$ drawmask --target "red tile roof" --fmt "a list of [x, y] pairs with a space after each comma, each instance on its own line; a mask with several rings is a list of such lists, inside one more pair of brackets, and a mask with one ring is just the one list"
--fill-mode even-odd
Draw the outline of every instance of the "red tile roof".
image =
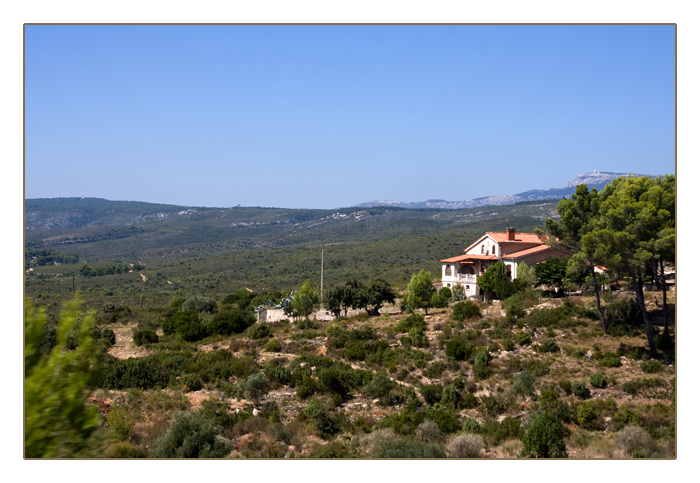
[[552, 249], [552, 248], [547, 245], [540, 245], [515, 252], [502, 256], [503, 259], [511, 259], [520, 258], [532, 254]]
[[499, 243], [542, 243], [538, 235], [534, 233], [521, 233], [515, 232], [515, 240], [508, 240], [508, 236], [507, 232], [487, 232], [486, 234], [493, 238], [493, 239]]
[[442, 260], [441, 259], [441, 263], [452, 263], [461, 262], [469, 260], [486, 260], [493, 261], [497, 260], [497, 257], [490, 255], [462, 255], [458, 256]]

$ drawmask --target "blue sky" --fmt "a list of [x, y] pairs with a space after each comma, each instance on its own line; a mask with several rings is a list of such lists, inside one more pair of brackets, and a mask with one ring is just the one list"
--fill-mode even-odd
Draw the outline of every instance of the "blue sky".
[[25, 26], [25, 198], [83, 196], [201, 206], [272, 206], [296, 208], [334, 208], [379, 199], [420, 201], [431, 198], [457, 200], [563, 186], [577, 175], [591, 170], [658, 174], [675, 173], [675, 27], [665, 26], [31, 26]]

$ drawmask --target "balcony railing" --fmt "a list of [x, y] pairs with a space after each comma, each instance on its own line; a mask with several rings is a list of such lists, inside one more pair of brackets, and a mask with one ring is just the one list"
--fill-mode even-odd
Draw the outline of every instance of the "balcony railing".
[[460, 283], [476, 283], [477, 279], [477, 275], [473, 274], [458, 274], [458, 278]]

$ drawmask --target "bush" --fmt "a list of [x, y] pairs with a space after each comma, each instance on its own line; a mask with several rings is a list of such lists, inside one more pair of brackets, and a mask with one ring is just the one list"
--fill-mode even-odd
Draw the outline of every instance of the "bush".
[[463, 342], [459, 340], [454, 339], [447, 342], [445, 347], [445, 351], [447, 358], [452, 359], [459, 361], [467, 360], [471, 355], [473, 351], [473, 345], [468, 345]]
[[535, 377], [531, 374], [527, 372], [521, 372], [513, 375], [513, 382], [511, 387], [511, 391], [515, 394], [525, 397], [534, 395], [534, 389]]
[[253, 325], [247, 329], [247, 336], [251, 339], [260, 339], [268, 337], [270, 334], [270, 327], [269, 323], [265, 322], [261, 322]]
[[574, 381], [571, 385], [571, 393], [580, 398], [583, 399], [590, 397], [590, 391], [586, 385], [586, 383], [582, 381]]
[[456, 321], [460, 322], [473, 317], [480, 315], [480, 310], [478, 306], [474, 303], [470, 301], [464, 301], [458, 303], [454, 305], [452, 315], [451, 313], [451, 318]]
[[478, 458], [484, 446], [483, 440], [480, 435], [472, 434], [459, 434], [450, 439], [447, 445], [447, 450], [450, 456], [456, 458]]
[[644, 447], [650, 442], [651, 438], [648, 432], [642, 428], [636, 425], [631, 425], [625, 427], [615, 434], [614, 440], [616, 447], [622, 449], [626, 456], [629, 457], [637, 455], [643, 455]]
[[440, 401], [442, 397], [443, 387], [442, 385], [434, 384], [430, 384], [421, 386], [420, 393], [424, 398], [427, 404], [431, 406], [436, 403]]
[[447, 367], [445, 363], [441, 361], [437, 361], [424, 368], [422, 372], [424, 376], [428, 378], [435, 379], [440, 378], [440, 377]]
[[619, 356], [615, 354], [611, 353], [606, 353], [598, 362], [599, 366], [604, 367], [622, 367], [622, 362]]
[[538, 352], [547, 353], [555, 353], [560, 352], [560, 348], [553, 339], [547, 339], [542, 342], [542, 344], [537, 346], [533, 346], [533, 349]]
[[513, 350], [515, 345], [513, 339], [509, 336], [504, 338], [501, 341], [501, 348], [505, 351], [509, 352]]
[[427, 329], [427, 324], [425, 321], [423, 316], [417, 313], [413, 313], [406, 318], [402, 320], [397, 324], [396, 329], [399, 332], [408, 332], [412, 329], [416, 330], [417, 332], [422, 333]]
[[591, 374], [589, 380], [590, 383], [592, 387], [597, 388], [604, 388], [606, 385], [606, 381], [603, 375], [599, 372], [594, 372], [596, 373]]
[[646, 361], [643, 361], [640, 366], [642, 371], [647, 374], [658, 373], [662, 371], [664, 367], [663, 364], [656, 360], [650, 360]]
[[200, 313], [202, 312], [215, 313], [217, 308], [216, 300], [206, 296], [192, 296], [185, 301], [182, 305], [182, 311], [194, 311]]
[[231, 308], [215, 315], [209, 324], [209, 329], [211, 333], [222, 335], [230, 335], [236, 333], [241, 333], [251, 326], [255, 323], [255, 316], [251, 313], [238, 308]]
[[189, 373], [191, 374], [185, 374], [181, 377], [181, 381], [185, 388], [189, 392], [197, 391], [203, 388], [199, 377], [195, 374]]
[[479, 423], [475, 419], [467, 417], [464, 421], [462, 426], [464, 431], [468, 433], [472, 433], [479, 434], [481, 431], [481, 427]]
[[269, 391], [269, 381], [263, 373], [257, 373], [248, 377], [241, 386], [245, 392], [247, 397], [251, 399], [256, 406], [259, 405], [261, 399]]
[[420, 441], [415, 441], [398, 438], [384, 441], [380, 446], [376, 454], [377, 458], [445, 458], [445, 451], [438, 445], [431, 443], [424, 443]]
[[362, 392], [363, 392], [372, 398], [387, 398], [391, 390], [395, 388], [397, 384], [393, 381], [383, 372], [378, 372], [373, 377], [370, 383], [362, 388]]
[[565, 458], [568, 456], [564, 440], [568, 435], [568, 431], [562, 423], [551, 413], [545, 411], [534, 416], [528, 426], [525, 434], [522, 439], [525, 454], [541, 458]]
[[515, 341], [518, 345], [523, 346], [531, 344], [532, 340], [530, 336], [526, 333], [522, 331], [521, 331], [516, 334], [516, 339]]
[[265, 346], [265, 350], [268, 352], [281, 352], [281, 343], [276, 339], [271, 339]]
[[221, 433], [221, 427], [216, 425], [201, 413], [194, 413], [186, 412], [176, 414], [167, 432], [156, 441], [151, 450], [151, 456], [157, 458], [220, 458], [229, 454], [232, 447], [232, 442], [224, 440], [219, 437]]
[[415, 431], [416, 439], [425, 442], [432, 442], [438, 440], [440, 436], [440, 430], [437, 424], [432, 420], [425, 420], [419, 424]]
[[132, 331], [132, 337], [134, 342], [136, 346], [141, 346], [145, 344], [157, 343], [159, 342], [159, 338], [155, 331], [148, 329], [139, 330], [135, 328]]
[[600, 411], [596, 407], [592, 401], [588, 401], [579, 405], [577, 409], [577, 423], [583, 428], [591, 430], [598, 430], [603, 429], [602, 425], [599, 420], [600, 416]]

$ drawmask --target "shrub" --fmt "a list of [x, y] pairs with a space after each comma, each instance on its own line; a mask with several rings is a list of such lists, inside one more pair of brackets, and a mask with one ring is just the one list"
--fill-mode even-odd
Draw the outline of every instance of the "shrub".
[[598, 362], [599, 366], [604, 367], [622, 367], [622, 362], [619, 356], [613, 353], [606, 353]]
[[516, 339], [515, 341], [518, 345], [523, 346], [531, 344], [532, 340], [530, 336], [526, 333], [523, 331], [521, 331], [516, 334]]
[[547, 339], [542, 342], [542, 344], [537, 346], [533, 346], [533, 349], [538, 352], [549, 353], [555, 353], [560, 352], [560, 348], [553, 339]]
[[474, 364], [473, 368], [474, 374], [478, 379], [485, 379], [490, 375], [491, 371], [488, 365], [491, 358], [488, 350], [482, 349], [476, 354], [474, 360]]
[[513, 375], [513, 382], [511, 387], [511, 391], [515, 394], [525, 397], [534, 395], [534, 389], [535, 377], [531, 374], [527, 372], [521, 372]]
[[251, 339], [260, 339], [268, 337], [270, 334], [270, 327], [269, 323], [265, 322], [261, 322], [253, 325], [247, 329], [246, 335]]
[[428, 405], [432, 405], [439, 402], [442, 398], [443, 386], [438, 384], [430, 384], [421, 386], [420, 393], [423, 397]]
[[566, 380], [560, 380], [558, 383], [559, 387], [567, 394], [571, 394], [572, 392], [572, 384], [570, 381]]
[[465, 344], [465, 343], [459, 340], [454, 339], [447, 342], [445, 348], [445, 352], [447, 357], [454, 360], [458, 361], [462, 361], [468, 359], [471, 355], [472, 349], [473, 351], [473, 346]]
[[203, 312], [214, 313], [216, 312], [217, 306], [216, 301], [210, 297], [204, 296], [192, 296], [185, 301], [182, 305], [182, 311], [194, 311], [199, 313]]
[[185, 374], [181, 377], [181, 381], [185, 388], [188, 392], [197, 391], [201, 389], [202, 385], [199, 377], [195, 374], [189, 373], [191, 374]]
[[625, 427], [616, 433], [614, 438], [615, 446], [623, 450], [623, 451], [627, 457], [642, 453], [645, 447], [650, 442], [651, 438], [648, 432], [642, 428], [636, 425], [630, 425]]
[[119, 440], [127, 440], [131, 435], [135, 420], [127, 411], [123, 406], [117, 406], [110, 409], [107, 415], [107, 422], [109, 427]]
[[501, 341], [501, 346], [503, 350], [509, 352], [513, 350], [515, 345], [513, 339], [509, 336], [504, 338]]
[[590, 397], [590, 391], [586, 385], [586, 383], [582, 381], [574, 381], [571, 385], [571, 393], [580, 398], [583, 399]]
[[416, 439], [425, 442], [432, 442], [438, 440], [440, 436], [440, 429], [435, 421], [427, 419], [429, 420], [425, 420], [418, 425], [415, 431]]
[[124, 441], [110, 445], [106, 450], [106, 458], [146, 458], [147, 455], [144, 451], [128, 442]]
[[564, 442], [564, 438], [568, 436], [568, 431], [560, 421], [551, 413], [545, 411], [534, 416], [528, 426], [525, 434], [522, 439], [524, 454], [542, 458], [565, 458], [568, 456]]
[[428, 378], [435, 379], [439, 378], [447, 367], [445, 363], [441, 361], [437, 361], [422, 370], [423, 375]]
[[649, 374], [661, 372], [663, 369], [663, 364], [656, 360], [651, 359], [653, 360], [643, 361], [640, 366], [643, 372]]
[[221, 427], [216, 425], [203, 414], [198, 412], [194, 413], [187, 412], [176, 414], [167, 432], [155, 442], [151, 450], [151, 456], [157, 458], [222, 458], [231, 452], [232, 442], [220, 439]]
[[340, 430], [340, 418], [336, 415], [335, 417], [331, 415], [329, 407], [317, 400], [312, 400], [308, 406], [304, 410], [305, 414], [311, 419], [315, 427], [319, 432], [323, 438], [327, 438], [332, 435], [338, 433]]
[[420, 441], [415, 441], [398, 438], [384, 441], [380, 446], [375, 457], [382, 458], [445, 458], [445, 451], [439, 446], [433, 443], [424, 443]]
[[467, 417], [463, 422], [463, 426], [462, 427], [465, 432], [469, 433], [473, 433], [477, 434], [481, 432], [481, 427], [479, 423], [475, 419]]
[[459, 434], [450, 439], [447, 445], [447, 450], [450, 456], [456, 458], [478, 458], [484, 446], [483, 440], [481, 436], [474, 434]]
[[591, 430], [598, 430], [603, 429], [599, 421], [600, 412], [591, 400], [578, 405], [576, 418], [579, 425], [583, 428]]
[[443, 387], [442, 395], [440, 401], [440, 406], [445, 409], [452, 410], [456, 409], [460, 399], [460, 396], [454, 384], [448, 384]]
[[159, 342], [159, 338], [155, 331], [148, 329], [139, 330], [135, 328], [132, 331], [132, 337], [134, 342], [136, 346], [141, 346], [145, 344], [157, 343]]
[[464, 301], [458, 303], [454, 305], [453, 310], [451, 317], [453, 320], [461, 322], [472, 317], [479, 316], [480, 312], [479, 306], [470, 301]]
[[281, 352], [281, 344], [279, 340], [277, 339], [271, 339], [265, 346], [265, 350], [268, 352]]
[[417, 313], [413, 313], [406, 318], [402, 320], [397, 324], [396, 328], [398, 332], [409, 332], [412, 328], [420, 333], [426, 332], [424, 331], [427, 330], [427, 324], [425, 321], [423, 316]]
[[210, 332], [221, 335], [230, 335], [236, 333], [241, 333], [255, 323], [255, 316], [251, 313], [238, 308], [231, 308], [215, 315], [209, 324], [209, 328]]
[[599, 372], [594, 372], [596, 373], [591, 374], [589, 380], [590, 383], [592, 387], [597, 388], [604, 388], [606, 385], [606, 381], [604, 376]]
[[378, 372], [373, 377], [370, 383], [362, 388], [362, 392], [363, 392], [372, 398], [386, 398], [389, 394], [391, 390], [395, 388], [397, 384], [393, 381], [383, 372]]

